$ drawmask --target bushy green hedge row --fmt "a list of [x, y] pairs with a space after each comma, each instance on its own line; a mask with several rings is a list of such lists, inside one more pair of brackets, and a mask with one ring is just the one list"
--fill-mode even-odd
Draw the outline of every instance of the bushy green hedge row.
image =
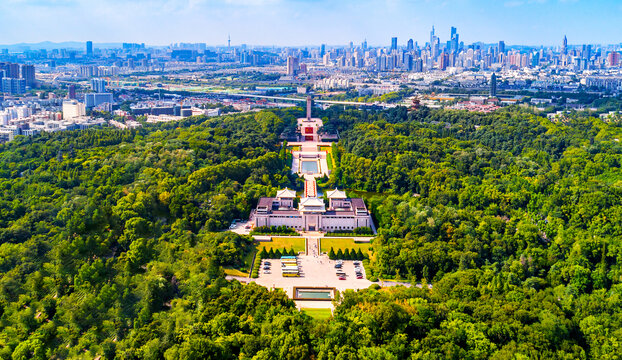
[[362, 252], [360, 248], [356, 252], [353, 248], [352, 250], [346, 248], [343, 252], [341, 248], [335, 253], [334, 248], [333, 250], [332, 246], [328, 254], [328, 255], [331, 260], [335, 260], [339, 259], [346, 260], [366, 260], [366, 255]]
[[253, 262], [253, 267], [251, 275], [252, 278], [258, 278], [259, 274], [259, 270], [261, 266], [262, 257], [261, 257], [259, 253], [255, 255], [254, 264]]
[[285, 236], [290, 235], [295, 235], [299, 233], [295, 229], [284, 226], [261, 226], [255, 228], [251, 231], [251, 235], [260, 235], [264, 234], [279, 235]]
[[330, 232], [327, 233], [326, 236], [344, 237], [345, 236], [351, 237], [362, 236], [373, 236], [373, 232], [371, 228], [367, 227], [361, 227], [353, 230], [337, 230]]
[[297, 254], [291, 247], [288, 251], [285, 247], [281, 250], [277, 249], [276, 251], [271, 248], [268, 252], [264, 247], [258, 256], [262, 259], [280, 259], [282, 255], [283, 256], [296, 256]]

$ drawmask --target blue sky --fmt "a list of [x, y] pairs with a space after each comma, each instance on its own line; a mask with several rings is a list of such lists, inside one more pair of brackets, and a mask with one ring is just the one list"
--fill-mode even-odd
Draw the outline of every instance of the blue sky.
[[493, 42], [504, 40], [508, 44], [539, 45], [558, 45], [566, 34], [570, 44], [592, 43], [596, 44], [621, 43], [622, 0], [342, 0], [0, 0], [0, 44], [48, 41], [140, 42], [156, 45], [164, 45], [175, 42], [203, 42], [213, 45], [225, 44], [227, 35], [231, 34], [232, 44], [281, 45], [345, 44], [351, 41], [359, 44], [365, 37], [370, 45], [389, 45], [391, 36], [397, 36], [400, 44], [404, 44], [409, 37], [424, 44], [434, 24], [442, 41], [447, 40], [450, 26], [456, 26], [463, 41], [468, 44], [476, 41]]

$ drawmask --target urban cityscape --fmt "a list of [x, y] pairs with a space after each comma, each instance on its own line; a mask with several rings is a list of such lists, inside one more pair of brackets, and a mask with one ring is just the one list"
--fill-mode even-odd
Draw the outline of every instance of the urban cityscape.
[[621, 359], [622, 347], [622, 43], [617, 22], [622, 6], [613, 0], [565, 0], [355, 1], [245, 0], [63, 1], [14, 0], [0, 3], [0, 276], [0, 359], [327, 359]]
[[99, 48], [89, 40], [81, 48], [33, 49], [27, 47], [1, 50], [0, 76], [3, 92], [0, 133], [5, 142], [16, 135], [33, 135], [41, 132], [80, 129], [96, 126], [139, 127], [136, 117], [150, 115], [144, 121], [172, 121], [183, 115], [218, 114], [223, 107], [238, 112], [262, 108], [294, 106], [297, 100], [276, 99], [311, 94], [318, 100], [352, 102], [354, 106], [377, 106], [385, 108], [401, 105], [411, 106], [413, 101], [426, 106], [489, 112], [504, 106], [516, 105], [540, 109], [549, 116], [563, 118], [565, 111], [593, 110], [604, 118], [619, 119], [619, 113], [594, 105], [595, 100], [619, 97], [622, 90], [621, 56], [622, 44], [604, 45], [583, 44], [570, 46], [566, 36], [554, 47], [530, 47], [508, 45], [502, 40], [494, 44], [464, 44], [456, 27], [451, 27], [445, 37], [432, 26], [429, 38], [420, 42], [410, 39], [400, 42], [397, 37], [389, 38], [386, 46], [369, 46], [365, 40], [356, 45], [352, 42], [344, 46], [286, 47], [258, 47], [231, 44], [231, 38], [226, 47], [211, 47], [204, 43], [179, 43], [164, 47], [151, 47], [144, 44], [124, 43], [115, 48]]

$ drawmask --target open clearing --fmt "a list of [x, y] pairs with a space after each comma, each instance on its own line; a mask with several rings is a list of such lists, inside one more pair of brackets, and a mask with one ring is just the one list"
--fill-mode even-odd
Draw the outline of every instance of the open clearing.
[[271, 247], [273, 250], [281, 250], [284, 248], [287, 250], [292, 249], [296, 252], [301, 252], [305, 251], [305, 239], [303, 238], [274, 237], [273, 237], [271, 242], [258, 242], [257, 249], [260, 253], [263, 248], [269, 251]]
[[321, 238], [321, 252], [328, 253], [332, 247], [336, 253], [340, 249], [344, 250], [347, 249], [358, 251], [359, 248], [364, 254], [369, 251], [370, 246], [371, 248], [371, 243], [356, 243], [353, 238]]
[[303, 311], [312, 317], [317, 320], [324, 320], [328, 319], [332, 316], [331, 311], [330, 309], [316, 308], [302, 308]]

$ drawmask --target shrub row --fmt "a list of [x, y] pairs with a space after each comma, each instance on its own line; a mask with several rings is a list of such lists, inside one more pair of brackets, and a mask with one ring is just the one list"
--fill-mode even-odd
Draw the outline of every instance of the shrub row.
[[335, 260], [339, 259], [346, 260], [364, 260], [367, 258], [366, 254], [363, 254], [360, 248], [356, 252], [353, 248], [352, 250], [346, 248], [343, 252], [341, 248], [335, 253], [334, 248], [333, 250], [332, 246], [328, 254], [328, 255], [331, 260]]
[[298, 254], [291, 247], [288, 251], [285, 247], [281, 250], [277, 249], [276, 252], [274, 249], [270, 248], [271, 249], [267, 252], [265, 246], [259, 254], [260, 259], [278, 259], [282, 257], [280, 256], [295, 256]]

